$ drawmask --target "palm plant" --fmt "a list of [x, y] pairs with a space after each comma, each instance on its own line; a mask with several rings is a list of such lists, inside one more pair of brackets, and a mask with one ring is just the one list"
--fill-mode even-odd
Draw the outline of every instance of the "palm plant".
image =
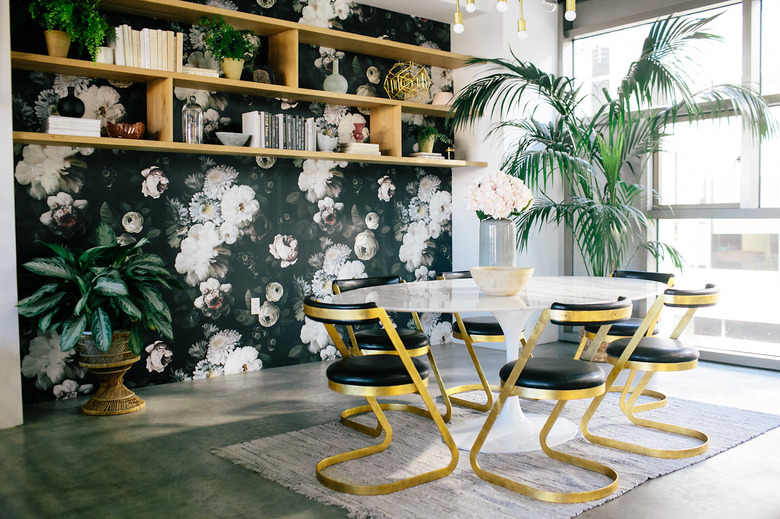
[[[533, 207], [515, 217], [521, 250], [527, 245], [531, 232], [549, 223], [569, 227], [589, 275], [609, 275], [614, 269], [624, 267], [638, 251], [644, 249], [657, 260], [668, 256], [678, 269], [683, 267], [683, 257], [670, 245], [647, 238], [651, 220], [640, 208], [649, 196], [657, 198], [656, 192], [648, 192], [639, 181], [653, 153], [663, 151], [662, 143], [676, 121], [683, 119], [693, 122], [709, 118], [741, 116], [742, 125], [756, 140], [775, 133], [777, 126], [761, 97], [750, 87], [738, 85], [718, 85], [693, 93], [691, 71], [695, 70], [695, 62], [689, 52], [698, 41], [722, 39], [704, 30], [714, 17], [701, 19], [670, 17], [653, 22], [638, 59], [632, 63], [614, 96], [604, 90], [604, 101], [593, 116], [587, 116], [580, 105], [590, 97], [582, 94], [574, 79], [545, 73], [529, 62], [522, 62], [513, 53], [512, 60], [470, 58], [469, 65], [486, 64], [492, 72], [468, 85], [454, 99], [449, 117], [454, 128], [469, 126], [486, 113], [503, 116], [522, 107], [523, 95], [531, 94], [554, 110], [556, 116], [549, 123], [538, 120], [533, 109], [523, 118], [502, 120], [490, 129], [489, 136], [504, 130], [520, 136], [511, 144], [502, 166], [503, 171], [520, 177], [528, 186], [540, 192]], [[562, 201], [555, 200], [546, 192], [559, 175], [566, 195]]]

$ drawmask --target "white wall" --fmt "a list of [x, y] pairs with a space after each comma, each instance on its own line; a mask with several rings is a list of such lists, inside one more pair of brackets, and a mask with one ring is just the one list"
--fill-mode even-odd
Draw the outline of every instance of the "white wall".
[[0, 146], [7, 151], [0, 154], [0, 170], [5, 172], [0, 179], [0, 206], [4, 208], [0, 213], [0, 278], [0, 340], [0, 428], [12, 427], [22, 423], [22, 403], [18, 319], [15, 306], [17, 300], [15, 230], [14, 189], [12, 142], [12, 110], [10, 46], [9, 1], [0, 0]]

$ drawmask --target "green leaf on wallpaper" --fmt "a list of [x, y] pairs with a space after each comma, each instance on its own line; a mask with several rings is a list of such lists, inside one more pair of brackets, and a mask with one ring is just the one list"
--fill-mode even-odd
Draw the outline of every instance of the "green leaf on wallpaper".
[[356, 226], [362, 226], [363, 222], [363, 218], [360, 213], [359, 208], [358, 210], [357, 205], [353, 205], [351, 211], [352, 223]]
[[238, 309], [240, 310], [235, 310], [235, 320], [239, 323], [245, 326], [251, 326], [257, 324], [257, 316], [253, 315], [247, 310], [242, 310]]
[[156, 228], [150, 228], [148, 232], [146, 237], [149, 239], [153, 239], [160, 235], [161, 234], [161, 230]]
[[359, 57], [355, 56], [352, 61], [352, 68], [354, 76], [356, 79], [360, 80], [364, 74], [360, 62]]
[[251, 300], [252, 294], [250, 290], [245, 291], [244, 301], [245, 305], [247, 308], [251, 308]]
[[388, 226], [387, 225], [380, 227], [379, 231], [381, 235], [382, 234], [387, 234], [392, 229]]
[[117, 225], [117, 222], [107, 202], [104, 202], [100, 208], [100, 218], [102, 222], [109, 226], [113, 227]]
[[264, 366], [266, 366], [270, 365], [273, 359], [270, 355], [261, 353], [258, 357], [262, 362]]
[[289, 350], [288, 357], [293, 358], [299, 357], [301, 353], [303, 348], [301, 344], [298, 344], [294, 346]]
[[294, 191], [287, 196], [285, 200], [286, 203], [291, 204], [296, 203], [300, 198], [300, 191]]
[[392, 265], [391, 270], [391, 274], [398, 274], [401, 270], [401, 265], [400, 263], [396, 263]]

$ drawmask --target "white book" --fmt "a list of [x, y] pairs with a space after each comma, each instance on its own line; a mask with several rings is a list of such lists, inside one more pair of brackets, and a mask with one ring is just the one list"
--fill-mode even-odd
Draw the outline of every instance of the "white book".
[[43, 125], [51, 127], [65, 127], [63, 128], [71, 127], [92, 129], [97, 128], [99, 129], [101, 125], [101, 121], [97, 119], [77, 118], [51, 115], [44, 121]]
[[183, 40], [184, 34], [180, 32], [176, 34], [176, 41], [175, 64], [174, 72], [182, 72], [183, 60]]
[[211, 77], [219, 77], [219, 71], [214, 69], [204, 68], [197, 67], [189, 65], [183, 65], [181, 72], [190, 74], [206, 76]]
[[285, 149], [285, 123], [284, 114], [274, 114], [274, 117], [276, 117], [278, 126], [278, 136], [277, 149]]
[[158, 37], [159, 47], [159, 51], [158, 62], [160, 70], [169, 71], [168, 54], [168, 44], [167, 35], [166, 31], [160, 31]]
[[310, 117], [305, 119], [304, 126], [304, 151], [316, 151], [316, 142], [315, 125], [314, 118]]
[[147, 34], [149, 41], [149, 53], [150, 59], [149, 64], [150, 68], [155, 70], [159, 70], [159, 63], [158, 65], [159, 55], [158, 30], [154, 29], [149, 29]]
[[252, 147], [260, 147], [260, 119], [258, 111], [251, 111], [242, 113], [242, 133], [251, 135], [249, 146]]
[[166, 32], [167, 39], [168, 58], [167, 56], [168, 64], [168, 71], [178, 72], [176, 65], [177, 44], [176, 39], [176, 34], [170, 30]]
[[125, 65], [124, 45], [124, 41], [123, 32], [121, 27], [114, 27], [114, 37], [112, 42], [114, 53], [114, 63], [118, 65]]
[[126, 24], [122, 24], [122, 30], [124, 43], [125, 65], [128, 66], [134, 66], [133, 55], [133, 42], [130, 27]]
[[141, 56], [141, 51], [140, 47], [141, 43], [140, 31], [131, 29], [132, 36], [133, 42], [133, 66], [138, 67], [142, 67]]
[[150, 68], [151, 59], [150, 48], [150, 38], [149, 34], [150, 30], [147, 28], [143, 28], [141, 31], [141, 52], [142, 54], [141, 59], [142, 67], [148, 69]]

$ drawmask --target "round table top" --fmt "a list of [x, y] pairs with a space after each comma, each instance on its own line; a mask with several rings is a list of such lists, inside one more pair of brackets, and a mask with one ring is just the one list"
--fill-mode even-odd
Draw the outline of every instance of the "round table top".
[[532, 277], [525, 289], [515, 296], [505, 297], [490, 297], [481, 292], [472, 279], [442, 280], [405, 283], [362, 288], [345, 292], [334, 296], [333, 303], [353, 304], [373, 302], [389, 311], [402, 312], [488, 312], [512, 310], [541, 310], [550, 307], [554, 302], [567, 303], [594, 303], [614, 301], [620, 296], [635, 300], [640, 300], [659, 294], [669, 287], [665, 284], [657, 282], [623, 278], [595, 277], [540, 276]]

